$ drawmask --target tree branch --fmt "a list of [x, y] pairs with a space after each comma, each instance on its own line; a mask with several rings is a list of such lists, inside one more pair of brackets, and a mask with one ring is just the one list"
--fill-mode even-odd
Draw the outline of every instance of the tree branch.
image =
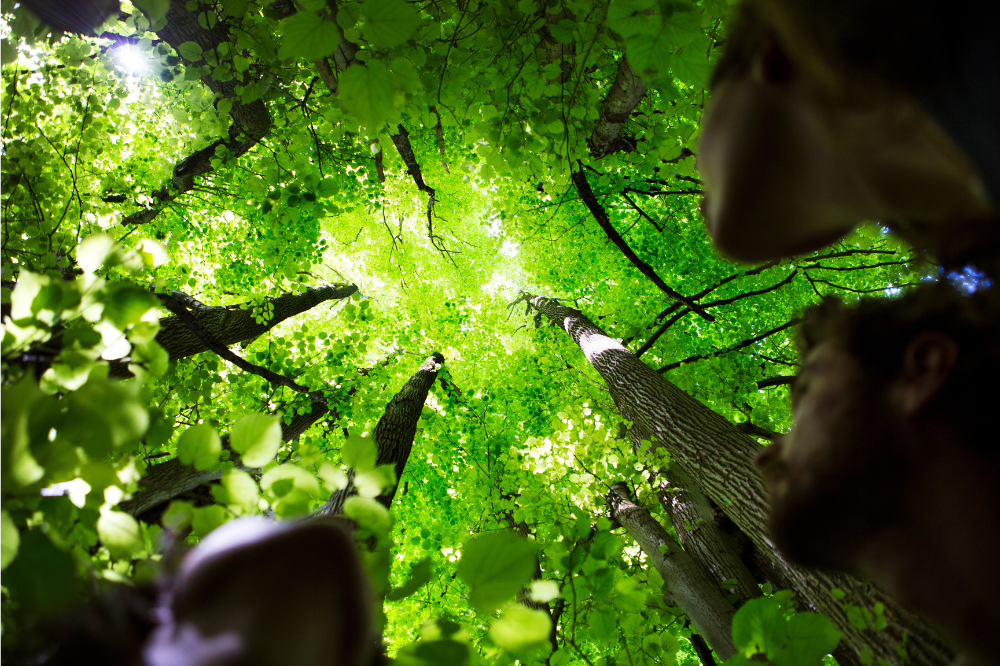
[[708, 354], [688, 357], [680, 361], [666, 365], [657, 370], [658, 373], [663, 373], [677, 368], [684, 364], [719, 356], [734, 351], [741, 349], [753, 344], [761, 341], [774, 334], [791, 327], [801, 322], [801, 318], [795, 318], [771, 330], [749, 339], [745, 340], [733, 347]]
[[714, 321], [714, 317], [706, 313], [689, 298], [682, 295], [670, 287], [659, 277], [651, 266], [640, 259], [621, 236], [613, 227], [604, 209], [596, 199], [582, 169], [572, 173], [571, 178], [581, 198], [587, 206], [593, 216], [609, 238], [621, 251], [630, 262], [668, 296], [685, 305], [707, 321]]
[[313, 391], [277, 373], [249, 362], [234, 353], [211, 336], [193, 316], [179, 299], [172, 295], [157, 293], [156, 295], [168, 310], [172, 312], [205, 344], [207, 348], [226, 360], [247, 372], [261, 377], [273, 385], [284, 386], [301, 393], [313, 395]]

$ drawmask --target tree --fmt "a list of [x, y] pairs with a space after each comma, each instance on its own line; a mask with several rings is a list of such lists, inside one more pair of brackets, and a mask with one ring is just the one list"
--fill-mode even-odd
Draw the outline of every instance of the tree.
[[[51, 32], [20, 5], [4, 15], [2, 115], [3, 313], [3, 561], [5, 650], [30, 650], [38, 621], [110, 580], [141, 579], [155, 570], [163, 529], [198, 539], [233, 517], [264, 512], [283, 518], [308, 515], [347, 490], [361, 441], [383, 445], [383, 416], [406, 415], [395, 452], [376, 450], [378, 464], [393, 464], [397, 488], [375, 467], [364, 495], [391, 485], [381, 509], [354, 514], [362, 533], [384, 534], [386, 550], [368, 560], [387, 596], [384, 636], [390, 653], [417, 663], [441, 663], [438, 650], [560, 664], [710, 662], [695, 607], [674, 593], [658, 550], [638, 548], [609, 493], [676, 555], [686, 554], [742, 620], [747, 614], [819, 610], [845, 634], [834, 654], [838, 662], [945, 663], [950, 652], [903, 610], [862, 582], [828, 578], [786, 566], [765, 541], [763, 496], [749, 460], [757, 442], [789, 428], [786, 385], [798, 365], [792, 344], [797, 313], [824, 294], [888, 296], [940, 274], [875, 224], [812, 256], [739, 268], [715, 256], [701, 226], [695, 149], [706, 80], [726, 27], [729, 5], [708, 0], [661, 7], [630, 1], [429, 3], [382, 0], [332, 4], [272, 2], [142, 3], [92, 37]], [[588, 312], [595, 340], [643, 381], [616, 383], [580, 359], [580, 346], [541, 319], [513, 320], [504, 307], [524, 290], [551, 312]], [[493, 604], [469, 603], [490, 566], [511, 564], [514, 572]], [[494, 557], [464, 559], [477, 538], [517, 532]], [[412, 372], [435, 349], [449, 366]], [[821, 656], [834, 649], [827, 631], [809, 637]], [[684, 416], [685, 429], [670, 430], [650, 415]], [[644, 399], [629, 387], [657, 387]]]

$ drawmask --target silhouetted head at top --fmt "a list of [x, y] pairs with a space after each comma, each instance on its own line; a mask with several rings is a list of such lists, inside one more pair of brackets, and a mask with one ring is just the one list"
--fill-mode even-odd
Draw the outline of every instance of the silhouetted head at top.
[[807, 311], [800, 332], [802, 366], [792, 389], [793, 430], [758, 455], [771, 503], [770, 529], [775, 543], [786, 556], [800, 564], [850, 572], [867, 577], [941, 629], [959, 647], [975, 657], [970, 663], [998, 663], [993, 640], [1000, 634], [1000, 584], [996, 577], [982, 575], [1000, 561], [1000, 443], [995, 422], [1000, 390], [1000, 304], [992, 290], [970, 296], [938, 283], [893, 300], [863, 301], [851, 309], [831, 298]]
[[702, 205], [709, 231], [722, 254], [741, 261], [760, 261], [808, 252], [836, 240], [865, 220], [889, 224], [919, 250], [926, 250], [949, 267], [975, 262], [992, 272], [1000, 247], [1000, 34], [1000, 4], [990, 0], [971, 0], [958, 6], [926, 0], [746, 0], [730, 24], [725, 49], [713, 75], [711, 99], [703, 119], [697, 164], [708, 195]]

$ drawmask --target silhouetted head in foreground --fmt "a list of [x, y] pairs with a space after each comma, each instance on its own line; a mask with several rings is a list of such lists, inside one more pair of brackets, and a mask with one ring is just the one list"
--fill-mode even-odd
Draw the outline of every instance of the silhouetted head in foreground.
[[1000, 441], [995, 427], [1000, 371], [1000, 307], [995, 293], [960, 294], [944, 284], [918, 289], [896, 300], [864, 301], [851, 309], [831, 298], [807, 311], [800, 333], [802, 367], [792, 388], [793, 430], [757, 456], [771, 500], [770, 528], [775, 542], [784, 554], [800, 564], [847, 571], [868, 577], [904, 604], [921, 613], [983, 663], [998, 663], [993, 641], [1000, 633], [1000, 585], [996, 577], [982, 575], [1000, 560]]
[[722, 254], [740, 261], [759, 261], [808, 252], [835, 241], [864, 220], [885, 222], [920, 250], [926, 250], [950, 267], [976, 262], [992, 272], [1000, 249], [1000, 28], [1000, 2], [972, 0], [957, 7], [929, 0], [745, 0], [730, 25], [725, 50], [713, 76], [711, 101], [704, 116], [697, 165], [708, 193], [702, 207], [709, 230]]
[[186, 555], [173, 575], [160, 580], [157, 592], [148, 596], [124, 587], [103, 598], [58, 634], [59, 643], [42, 663], [119, 666], [370, 666], [377, 636], [372, 633], [373, 602], [371, 586], [360, 564], [350, 529], [340, 519], [315, 519], [294, 523], [278, 523], [262, 518], [242, 518], [216, 529]]

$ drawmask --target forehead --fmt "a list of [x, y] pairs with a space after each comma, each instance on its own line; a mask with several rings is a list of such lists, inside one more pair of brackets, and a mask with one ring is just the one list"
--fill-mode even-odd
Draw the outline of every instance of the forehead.
[[831, 340], [826, 340], [817, 345], [806, 354], [798, 376], [806, 375], [814, 377], [820, 375], [838, 375], [849, 376], [861, 374], [861, 366], [859, 361], [844, 347], [842, 343]]

